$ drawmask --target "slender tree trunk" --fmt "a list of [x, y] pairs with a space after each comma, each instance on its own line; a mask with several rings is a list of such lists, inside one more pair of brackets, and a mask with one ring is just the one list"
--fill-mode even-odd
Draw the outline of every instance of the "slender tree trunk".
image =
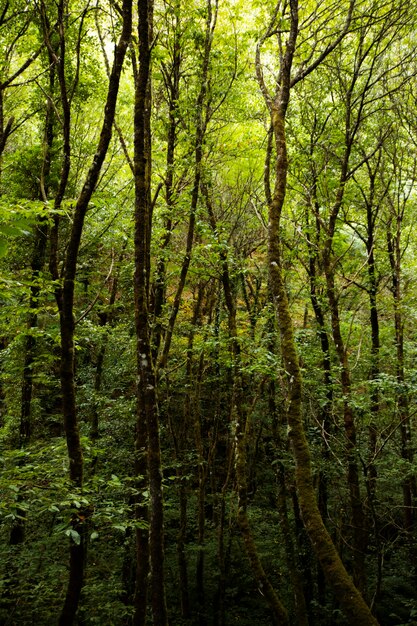
[[[198, 461], [199, 482], [198, 499], [198, 544], [200, 549], [197, 554], [196, 580], [199, 623], [204, 624], [205, 603], [204, 598], [204, 543], [205, 521], [205, 488], [206, 476], [204, 452], [201, 434], [200, 412], [197, 406], [199, 399], [198, 393], [200, 386], [198, 382], [194, 383], [193, 378], [194, 340], [195, 328], [200, 324], [201, 310], [204, 293], [203, 286], [199, 284], [197, 298], [195, 303], [188, 340], [186, 371], [186, 395], [184, 405], [184, 414], [183, 425], [178, 428], [182, 434], [180, 439], [184, 440], [184, 431], [190, 428], [194, 429]], [[182, 617], [187, 618], [190, 613], [188, 587], [188, 568], [185, 553], [186, 519], [186, 510], [187, 502], [184, 482], [182, 481], [180, 488], [180, 528], [178, 546], [179, 566], [180, 576]], [[204, 362], [200, 360], [198, 378], [200, 379]]]
[[380, 395], [378, 385], [378, 381], [380, 374], [380, 338], [378, 308], [377, 304], [378, 282], [375, 255], [375, 228], [380, 206], [375, 203], [375, 187], [376, 175], [381, 163], [381, 151], [380, 151], [375, 169], [373, 171], [368, 160], [369, 190], [368, 196], [364, 196], [366, 209], [366, 240], [369, 302], [371, 335], [371, 365], [369, 373], [369, 378], [371, 382], [370, 399], [369, 449], [369, 460], [365, 467], [365, 478], [368, 500], [368, 505], [373, 525], [374, 542], [377, 548], [377, 579], [372, 600], [371, 607], [377, 603], [380, 597], [382, 578], [382, 562], [383, 558], [379, 528], [379, 522], [375, 507], [377, 479], [377, 470], [375, 464], [378, 446], [378, 425], [380, 417]]
[[[401, 247], [402, 213], [398, 212], [396, 216], [396, 222], [394, 234], [391, 230], [391, 223], [388, 224], [387, 235], [388, 254], [391, 268], [391, 277], [394, 306], [394, 315], [396, 358], [396, 375], [398, 390], [397, 402], [401, 439], [401, 457], [406, 461], [411, 464], [413, 460], [413, 453], [408, 395], [405, 386], [404, 341], [404, 324], [402, 312], [401, 275], [401, 260], [402, 256]], [[402, 481], [404, 520], [404, 527], [410, 534], [410, 539], [412, 543], [412, 533], [415, 523], [414, 502], [417, 494], [416, 479], [411, 474]]]
[[310, 454], [302, 422], [301, 401], [301, 392], [302, 388], [301, 373], [296, 350], [286, 291], [282, 276], [279, 239], [279, 221], [274, 214], [276, 207], [271, 207], [270, 246], [269, 254], [271, 277], [281, 334], [281, 344], [286, 370], [290, 377], [290, 402], [288, 410], [288, 422], [296, 466], [296, 484], [302, 518], [317, 557], [322, 567], [327, 580], [349, 621], [352, 626], [368, 626], [378, 624], [347, 573], [332, 541], [325, 527], [318, 508], [312, 477]]
[[334, 271], [329, 257], [325, 255], [324, 267], [326, 276], [327, 292], [332, 322], [332, 333], [341, 371], [341, 389], [343, 396], [343, 416], [346, 439], [346, 449], [348, 469], [347, 475], [351, 509], [352, 530], [353, 566], [353, 580], [362, 593], [366, 593], [365, 554], [368, 541], [368, 534], [366, 518], [364, 513], [360, 490], [359, 469], [356, 454], [357, 440], [355, 418], [352, 405], [351, 377], [347, 354], [341, 332], [339, 310], [335, 287]]
[[[322, 362], [323, 382], [325, 390], [325, 400], [320, 407], [319, 420], [323, 433], [323, 457], [329, 461], [329, 449], [326, 439], [332, 430], [331, 421], [331, 410], [333, 402], [333, 391], [329, 335], [326, 328], [324, 311], [320, 299], [320, 293], [318, 285], [319, 260], [318, 249], [320, 238], [320, 222], [316, 218], [316, 232], [315, 241], [308, 235], [308, 249], [309, 255], [308, 272], [310, 287], [310, 297], [317, 325], [317, 329], [322, 355]], [[318, 478], [318, 503], [320, 514], [325, 522], [328, 518], [328, 481], [326, 469], [321, 469]], [[323, 608], [325, 604], [325, 578], [320, 564], [318, 564], [317, 578], [318, 598], [320, 604]], [[315, 207], [315, 211], [318, 212], [318, 204], [316, 196], [317, 181], [315, 177], [312, 187]], [[310, 231], [310, 226], [307, 215], [307, 230]]]
[[[277, 484], [277, 506], [281, 522], [281, 531], [284, 541], [284, 545], [287, 568], [293, 591], [293, 613], [298, 625], [308, 625], [308, 615], [301, 571], [302, 567], [301, 548], [299, 544], [299, 537], [294, 538], [294, 533], [290, 522], [288, 510], [288, 502], [287, 473], [284, 465], [280, 460], [277, 464], [276, 459], [281, 458], [287, 451], [287, 442], [281, 437], [280, 428], [285, 424], [280, 424], [276, 396], [276, 389], [275, 380], [271, 379], [268, 383], [268, 410], [272, 428], [273, 440], [273, 452], [275, 459], [275, 472]], [[294, 518], [300, 522], [297, 499], [293, 492]], [[275, 314], [268, 322], [270, 336], [273, 337], [275, 330]], [[276, 341], [270, 339], [269, 350], [273, 353], [277, 351]], [[269, 297], [272, 301], [272, 294], [269, 288]], [[292, 483], [291, 488], [294, 493], [294, 487]], [[289, 479], [294, 482], [292, 475]], [[304, 587], [306, 582], [304, 579]]]
[[[134, 156], [135, 182], [135, 274], [134, 278], [138, 384], [137, 395], [137, 424], [136, 455], [141, 454], [146, 448], [150, 501], [149, 550], [150, 562], [150, 597], [154, 626], [167, 626], [168, 620], [165, 593], [164, 568], [164, 524], [160, 444], [159, 435], [159, 412], [156, 393], [156, 379], [152, 356], [150, 333], [149, 303], [150, 242], [152, 219], [152, 209], [150, 197], [151, 171], [151, 148], [150, 125], [151, 93], [151, 59], [153, 8], [152, 0], [138, 2], [138, 13], [139, 67], [135, 83]], [[145, 593], [145, 580], [137, 580], [137, 593], [142, 586], [141, 594]], [[138, 572], [146, 567], [141, 561], [145, 556], [138, 553]]]
[[165, 198], [168, 215], [165, 225], [165, 232], [162, 240], [160, 256], [156, 264], [155, 280], [153, 286], [152, 312], [154, 319], [154, 325], [152, 338], [154, 358], [156, 361], [162, 338], [163, 328], [160, 318], [165, 301], [166, 281], [166, 255], [171, 239], [173, 224], [173, 213], [175, 204], [174, 194], [175, 153], [177, 138], [177, 131], [180, 120], [178, 106], [180, 94], [181, 65], [182, 59], [180, 13], [181, 8], [179, 0], [176, 7], [176, 14], [175, 19], [172, 64], [168, 71], [163, 65], [163, 72], [168, 91], [169, 105], [167, 143], [165, 185]]
[[187, 507], [188, 505], [187, 490], [181, 475], [180, 477], [181, 482], [179, 489], [180, 521], [177, 543], [177, 553], [178, 557], [181, 609], [181, 616], [185, 619], [189, 619], [190, 615], [190, 608], [188, 582], [188, 565], [185, 546], [186, 546], [187, 524]]
[[[61, 387], [63, 402], [64, 425], [69, 459], [69, 475], [71, 482], [81, 490], [83, 483], [83, 458], [77, 416], [74, 377], [74, 287], [78, 254], [85, 217], [90, 200], [96, 186], [112, 135], [112, 129], [122, 68], [126, 50], [131, 36], [132, 4], [131, 0], [123, 0], [123, 22], [122, 31], [116, 48], [112, 70], [109, 81], [103, 124], [97, 149], [75, 208], [63, 273], [63, 287], [57, 298], [60, 311], [61, 353]], [[86, 557], [86, 531], [88, 510], [72, 517], [72, 527], [79, 539], [71, 538], [70, 551], [70, 572], [66, 596], [59, 620], [60, 626], [68, 626], [74, 623], [84, 578], [84, 568]], [[63, 30], [64, 18], [64, 7], [62, 1], [59, 6], [61, 27], [59, 71], [62, 102], [69, 118], [69, 103], [66, 90], [64, 70], [65, 66], [65, 38]], [[55, 204], [59, 201], [59, 196], [63, 197], [69, 172], [69, 123], [65, 126], [68, 135], [64, 142], [64, 168]], [[52, 254], [52, 273], [58, 270], [53, 264], [56, 259]]]
[[375, 177], [371, 178], [371, 197], [367, 205], [367, 237], [366, 241], [369, 290], [370, 321], [371, 327], [371, 366], [369, 376], [372, 383], [370, 398], [370, 405], [371, 421], [369, 427], [369, 442], [370, 458], [367, 469], [367, 479], [369, 486], [369, 493], [373, 501], [375, 495], [377, 475], [374, 461], [374, 457], [377, 449], [377, 429], [380, 407], [379, 391], [377, 385], [378, 378], [380, 373], [379, 358], [380, 346], [379, 323], [377, 303], [377, 292], [378, 288], [377, 283], [376, 266], [374, 250], [375, 244], [375, 219], [378, 211], [373, 208], [374, 185]]
[[229, 445], [228, 470], [222, 488], [218, 506], [219, 510], [218, 515], [218, 540], [217, 555], [219, 567], [219, 578], [217, 592], [213, 603], [214, 607], [214, 617], [213, 622], [214, 626], [224, 626], [226, 621], [225, 610], [225, 603], [228, 575], [230, 567], [230, 556], [232, 537], [231, 523], [229, 521], [229, 540], [228, 545], [225, 545], [226, 536], [226, 497], [227, 491], [233, 471], [234, 452], [233, 445]]
[[342, 160], [338, 185], [334, 203], [331, 209], [322, 254], [322, 262], [326, 283], [326, 289], [331, 321], [331, 331], [340, 369], [341, 387], [343, 398], [343, 422], [345, 434], [347, 469], [347, 479], [351, 512], [351, 525], [352, 537], [351, 542], [353, 550], [352, 559], [353, 579], [360, 592], [366, 594], [367, 583], [365, 565], [365, 559], [369, 533], [360, 490], [360, 474], [356, 448], [357, 444], [356, 422], [353, 408], [351, 375], [347, 351], [344, 342], [341, 329], [339, 305], [335, 279], [335, 269], [336, 265], [333, 252], [333, 242], [338, 216], [343, 203], [345, 189], [348, 179], [348, 171], [353, 142], [355, 136], [350, 127], [353, 123], [352, 116], [352, 94], [354, 86], [353, 80], [346, 93], [345, 142], [344, 154]]
[[[29, 304], [29, 312], [27, 322], [27, 333], [24, 340], [24, 357], [19, 435], [19, 445], [22, 449], [29, 444], [32, 433], [32, 422], [31, 415], [33, 388], [33, 370], [36, 353], [36, 329], [38, 325], [38, 318], [39, 298], [41, 290], [39, 281], [45, 262], [48, 233], [48, 223], [45, 217], [39, 216], [35, 225], [34, 244], [31, 262], [31, 280]], [[49, 98], [46, 107], [44, 140], [43, 144], [44, 152], [39, 191], [40, 199], [46, 201], [46, 187], [45, 179], [48, 180], [50, 169], [50, 153], [53, 141], [53, 113]], [[18, 507], [18, 516], [12, 526], [10, 537], [10, 545], [17, 545], [24, 542], [26, 512]], [[51, 68], [49, 74], [49, 91], [53, 98], [55, 71]], [[1, 96], [0, 98], [0, 111], [2, 107]], [[2, 122], [0, 112], [0, 127]]]
[[196, 103], [196, 123], [194, 157], [194, 174], [186, 244], [186, 248], [180, 272], [180, 276], [169, 319], [163, 348], [159, 363], [160, 368], [166, 366], [175, 325], [190, 264], [193, 245], [196, 216], [200, 187], [203, 156], [203, 146], [208, 120], [207, 105], [206, 100], [209, 76], [209, 65], [214, 31], [217, 19], [217, 5], [213, 12], [212, 0], [207, 0], [207, 12], [205, 38], [204, 44], [200, 88]]
[[[247, 511], [248, 502], [247, 467], [247, 459], [246, 450], [248, 446], [250, 430], [250, 410], [247, 406], [247, 391], [240, 368], [240, 346], [237, 338], [236, 303], [231, 284], [226, 249], [219, 252], [222, 265], [222, 282], [229, 319], [229, 333], [232, 344], [233, 391], [232, 402], [232, 415], [235, 422], [235, 468], [239, 499], [237, 519], [254, 577], [258, 585], [266, 599], [275, 619], [278, 624], [289, 625], [289, 617], [286, 609], [273, 587], [263, 567], [250, 526]], [[217, 229], [214, 212], [206, 189], [205, 191], [206, 199], [212, 229], [215, 234]]]
[[[302, 626], [308, 626], [308, 617], [306, 600], [303, 588], [303, 582], [300, 565], [304, 567], [306, 563], [301, 564], [298, 556], [294, 547], [300, 548], [299, 545], [294, 546], [293, 534], [289, 519], [287, 501], [288, 496], [286, 482], [286, 473], [283, 463], [278, 463], [276, 469], [278, 488], [278, 497], [277, 499], [278, 509], [281, 521], [281, 532], [284, 539], [284, 545], [286, 557], [286, 561], [293, 592], [293, 599], [294, 613], [297, 625]], [[308, 591], [312, 592], [312, 586], [310, 585]], [[298, 505], [295, 497], [295, 507]], [[300, 542], [296, 539], [297, 544]], [[304, 577], [305, 584], [307, 582]]]
[[198, 481], [197, 504], [197, 545], [196, 570], [195, 570], [197, 609], [197, 618], [199, 626], [206, 626], [207, 621], [206, 614], [205, 571], [205, 545], [206, 523], [206, 510], [205, 512], [207, 483], [209, 460], [205, 454], [202, 428], [201, 413], [198, 404], [200, 386], [203, 373], [204, 361], [204, 355], [202, 354], [199, 360], [198, 368], [195, 383], [195, 401], [191, 402], [191, 392], [189, 397], [190, 405], [190, 413], [194, 416], [193, 430], [198, 462]]
[[2, 194], [1, 184], [2, 172], [2, 157], [8, 138], [12, 131], [14, 122], [14, 117], [10, 117], [6, 124], [4, 118], [4, 95], [5, 91], [4, 87], [0, 85], [0, 197]]
[[[4, 426], [4, 418], [6, 414], [7, 410], [6, 399], [6, 393], [5, 388], [2, 381], [2, 367], [0, 363], [0, 428]], [[0, 336], [0, 352], [6, 349], [7, 343], [5, 336]], [[0, 358], [0, 362], [3, 360]]]
[[[103, 337], [102, 342], [99, 348], [96, 362], [96, 366], [94, 378], [94, 394], [91, 418], [91, 423], [90, 436], [93, 442], [97, 441], [99, 437], [99, 428], [100, 430], [98, 403], [98, 396], [100, 392], [102, 384], [103, 368], [107, 345], [108, 337], [108, 332], [106, 331]], [[116, 275], [112, 278], [110, 295], [106, 310], [99, 314], [99, 326], [104, 329], [109, 325], [113, 325], [113, 314], [112, 310], [116, 300], [118, 285], [118, 274], [116, 269]], [[118, 260], [118, 265], [122, 262], [124, 254], [124, 248]], [[94, 468], [98, 458], [94, 457], [92, 464]]]

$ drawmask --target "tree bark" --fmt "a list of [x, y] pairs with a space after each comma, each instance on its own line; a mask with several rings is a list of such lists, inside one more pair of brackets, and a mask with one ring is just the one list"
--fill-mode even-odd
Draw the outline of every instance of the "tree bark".
[[[137, 390], [137, 408], [136, 455], [142, 454], [146, 449], [150, 500], [149, 550], [150, 562], [150, 594], [153, 622], [154, 626], [166, 626], [168, 621], [165, 591], [164, 568], [164, 522], [160, 444], [159, 435], [159, 412], [156, 393], [156, 377], [153, 363], [150, 333], [149, 299], [150, 243], [152, 220], [152, 206], [150, 196], [151, 174], [151, 148], [150, 125], [151, 95], [151, 56], [153, 13], [153, 0], [138, 1], [138, 13], [139, 67], [135, 82], [134, 152], [135, 198], [135, 274], [134, 279], [138, 385]], [[144, 595], [146, 580], [137, 580], [137, 592], [141, 586]], [[138, 554], [138, 571], [146, 568], [145, 564], [141, 565], [140, 560], [145, 556]]]
[[[402, 212], [398, 211], [396, 215], [396, 221], [394, 233], [391, 229], [391, 223], [388, 224], [387, 235], [388, 256], [390, 261], [392, 290], [394, 305], [394, 317], [396, 360], [396, 379], [398, 387], [397, 397], [398, 415], [401, 437], [401, 457], [410, 464], [413, 460], [413, 455], [408, 395], [405, 387], [404, 346], [404, 322], [402, 312], [401, 273], [401, 261], [402, 255], [401, 246]], [[417, 490], [415, 477], [410, 475], [402, 481], [404, 520], [404, 528], [411, 533], [415, 523], [414, 504]]]
[[213, 12], [212, 0], [207, 0], [207, 13], [201, 77], [200, 82], [200, 88], [196, 102], [196, 126], [194, 144], [194, 174], [192, 191], [185, 253], [183, 259], [179, 279], [165, 336], [164, 344], [158, 366], [164, 368], [167, 362], [175, 324], [190, 264], [194, 239], [194, 234], [196, 218], [196, 213], [199, 195], [203, 157], [203, 146], [208, 120], [208, 116], [206, 99], [208, 86], [210, 57], [214, 31], [217, 19], [217, 5]]
[[[63, 272], [63, 287], [57, 293], [60, 318], [61, 348], [61, 387], [63, 402], [64, 425], [69, 459], [69, 478], [81, 490], [83, 483], [83, 458], [77, 417], [74, 372], [74, 289], [78, 254], [87, 208], [96, 186], [112, 135], [112, 129], [122, 68], [127, 47], [131, 36], [132, 14], [132, 0], [123, 0], [123, 22], [122, 31], [116, 48], [112, 70], [109, 81], [104, 117], [98, 146], [84, 184], [76, 204]], [[74, 623], [84, 578], [84, 567], [86, 555], [86, 522], [82, 520], [82, 516], [76, 516], [72, 521], [72, 528], [79, 534], [79, 542], [71, 538], [70, 551], [70, 572], [66, 596], [59, 620], [60, 626], [68, 626]], [[64, 163], [59, 186], [54, 206], [60, 205], [65, 191], [69, 173], [70, 104], [68, 99], [65, 75], [65, 57], [64, 4], [61, 0], [59, 7], [60, 39], [60, 54], [58, 66], [62, 105], [66, 115], [64, 146]], [[51, 269], [53, 276], [57, 274], [56, 257], [53, 253], [51, 257]], [[51, 55], [55, 54], [49, 44]]]
[[268, 258], [271, 286], [281, 334], [281, 349], [288, 378], [289, 390], [289, 400], [287, 416], [290, 435], [296, 466], [295, 476], [301, 515], [315, 552], [330, 585], [345, 614], [352, 626], [368, 626], [377, 624], [368, 607], [347, 573], [321, 517], [317, 504], [313, 482], [309, 449], [304, 430], [302, 418], [302, 378], [295, 341], [287, 293], [284, 281], [281, 248], [281, 216], [286, 194], [288, 163], [285, 128], [285, 119], [290, 96], [291, 80], [291, 69], [298, 32], [298, 7], [297, 0], [290, 0], [290, 31], [281, 61], [280, 83], [277, 87], [276, 95], [273, 99], [267, 91], [262, 77], [260, 65], [260, 47], [257, 52], [257, 68], [258, 80], [270, 112], [276, 151], [275, 178], [275, 186], [269, 205]]

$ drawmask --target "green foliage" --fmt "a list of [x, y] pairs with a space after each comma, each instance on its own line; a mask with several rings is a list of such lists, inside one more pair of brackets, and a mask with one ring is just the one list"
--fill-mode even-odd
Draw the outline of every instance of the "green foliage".
[[[159, 3], [155, 8], [152, 77], [152, 215], [149, 314], [160, 419], [165, 516], [167, 595], [172, 625], [206, 623], [272, 624], [263, 594], [257, 589], [236, 522], [235, 428], [236, 380], [242, 381], [248, 415], [247, 449], [248, 517], [262, 564], [286, 605], [294, 614], [291, 564], [302, 577], [311, 622], [325, 626], [346, 623], [328, 591], [319, 594], [320, 575], [303, 530], [294, 483], [294, 458], [286, 437], [289, 387], [268, 280], [268, 205], [264, 180], [269, 118], [255, 77], [254, 50], [274, 11], [271, 2], [219, 3], [202, 112], [207, 127], [203, 141], [194, 242], [167, 363], [159, 367], [183, 263], [195, 176], [197, 98], [200, 91], [207, 6], [205, 1]], [[74, 305], [77, 414], [82, 441], [85, 480], [82, 490], [69, 483], [60, 386], [60, 323], [57, 300], [77, 198], [96, 149], [108, 79], [100, 36], [109, 59], [120, 28], [117, 3], [105, 2], [95, 5], [69, 0], [65, 20], [65, 77], [71, 112], [69, 181], [58, 213], [54, 207], [63, 165], [63, 105], [56, 63], [50, 63], [47, 46], [1, 94], [3, 127], [14, 117], [0, 162], [0, 466], [0, 622], [53, 624], [60, 610], [68, 579], [68, 546], [87, 538], [88, 556], [78, 622], [114, 626], [132, 621], [136, 530], [147, 530], [150, 521], [135, 518], [135, 505], [150, 505], [150, 491], [144, 476], [135, 476], [137, 399], [134, 274], [134, 175], [123, 151], [133, 158], [135, 38], [124, 67], [116, 115], [116, 126], [100, 179], [87, 211], [77, 264]], [[317, 69], [293, 87], [286, 122], [289, 168], [286, 200], [281, 221], [282, 260], [303, 379], [303, 418], [312, 460], [313, 478], [323, 516], [348, 568], [352, 565], [352, 524], [347, 471], [354, 456], [369, 537], [365, 555], [368, 591], [383, 626], [415, 623], [416, 595], [409, 579], [415, 559], [415, 502], [413, 528], [405, 528], [405, 490], [409, 482], [415, 500], [416, 324], [416, 159], [414, 17], [395, 1], [380, 7], [368, 2], [355, 7], [353, 30]], [[43, 37], [38, 4], [11, 0], [0, 26], [0, 81], [6, 81], [39, 46]], [[292, 75], [309, 65], [342, 29], [345, 8], [326, 2], [300, 6], [300, 29]], [[262, 67], [267, 87], [274, 91], [289, 21], [286, 3], [263, 47]], [[341, 333], [351, 380], [350, 395], [342, 389], [343, 370], [334, 340], [324, 264], [325, 248], [329, 247]], [[187, 561], [190, 618], [181, 614], [179, 547]], [[30, 384], [30, 437], [22, 443], [23, 383]], [[398, 246], [400, 296], [394, 300], [393, 259], [386, 242], [389, 232]], [[374, 286], [379, 323], [379, 348], [376, 356], [370, 324], [370, 293]], [[33, 270], [40, 225], [47, 227], [47, 244], [41, 270]], [[45, 2], [54, 50], [59, 44], [57, 4]], [[348, 451], [344, 418], [346, 404], [352, 409], [356, 433], [355, 449]], [[231, 336], [230, 309], [223, 290], [227, 276], [236, 313], [237, 338]], [[51, 280], [49, 261], [56, 223], [58, 280]], [[369, 210], [373, 219], [374, 285], [369, 270]], [[175, 47], [179, 45], [178, 94], [171, 103]], [[174, 132], [172, 163], [167, 166], [168, 132]], [[24, 541], [11, 545], [11, 533], [24, 528]], [[288, 563], [288, 536], [293, 544], [295, 564]], [[204, 560], [202, 595], [196, 572]], [[277, 147], [272, 143], [269, 168], [274, 169]], [[157, 280], [161, 280], [162, 304], [157, 310]], [[312, 309], [313, 286], [322, 319]], [[41, 178], [45, 174], [47, 202], [42, 200]], [[53, 117], [47, 138], [47, 109]], [[323, 352], [324, 333], [329, 341], [328, 353]], [[283, 490], [286, 512], [277, 495]], [[290, 534], [283, 530], [286, 513]], [[402, 356], [398, 328], [403, 332]]]

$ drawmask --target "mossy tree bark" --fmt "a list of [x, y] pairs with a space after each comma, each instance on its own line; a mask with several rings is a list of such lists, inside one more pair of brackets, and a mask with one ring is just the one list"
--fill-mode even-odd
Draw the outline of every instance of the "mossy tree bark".
[[[290, 95], [291, 86], [314, 69], [325, 56], [331, 52], [330, 48], [307, 68], [303, 68], [296, 78], [291, 80], [291, 69], [295, 52], [298, 33], [298, 0], [289, 0], [289, 15], [290, 31], [281, 55], [280, 66], [280, 80], [276, 87], [275, 96], [270, 95], [263, 78], [260, 55], [261, 45], [275, 30], [275, 20], [278, 8], [270, 25], [257, 47], [256, 67], [259, 84], [269, 110], [275, 142], [276, 157], [275, 168], [275, 186], [269, 204], [268, 257], [271, 286], [281, 335], [281, 348], [286, 371], [288, 376], [289, 394], [287, 416], [291, 442], [296, 464], [295, 478], [302, 519], [327, 580], [350, 623], [355, 626], [368, 626], [377, 624], [364, 600], [348, 574], [324, 525], [317, 503], [313, 482], [309, 449], [304, 430], [302, 416], [302, 380], [283, 272], [281, 229], [281, 217], [286, 194], [288, 163], [285, 127], [285, 121]], [[351, 13], [349, 13], [344, 32], [348, 29]], [[340, 40], [335, 40], [333, 50], [344, 35], [342, 31]]]

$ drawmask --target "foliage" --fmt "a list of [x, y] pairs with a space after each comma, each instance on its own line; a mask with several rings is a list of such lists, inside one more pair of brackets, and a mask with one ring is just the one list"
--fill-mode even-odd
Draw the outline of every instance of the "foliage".
[[[279, 148], [270, 138], [268, 114], [256, 78], [255, 49], [272, 17], [275, 25], [262, 44], [262, 70], [267, 89], [274, 91], [291, 20], [285, 3], [176, 1], [155, 3], [152, 65], [150, 230], [146, 313], [160, 430], [164, 508], [166, 593], [171, 624], [272, 624], [274, 619], [253, 576], [237, 520], [244, 491], [248, 521], [263, 568], [287, 609], [292, 625], [297, 623], [296, 583], [299, 579], [309, 623], [322, 626], [347, 623], [322, 576], [301, 521], [287, 422], [292, 382], [280, 341], [268, 270], [268, 197]], [[68, 582], [68, 546], [88, 545], [78, 624], [133, 624], [137, 536], [152, 524], [152, 492], [143, 468], [147, 449], [138, 451], [138, 369], [135, 276], [135, 239], [134, 92], [139, 51], [136, 33], [124, 63], [112, 138], [85, 216], [77, 258], [73, 300], [76, 419], [81, 438], [84, 483], [70, 482], [62, 392], [62, 291], [79, 196], [98, 144], [114, 47], [122, 25], [117, 2], [30, 3], [12, 0], [0, 9], [0, 507], [0, 622], [6, 624], [56, 624]], [[356, 462], [360, 503], [364, 512], [364, 595], [382, 625], [415, 624], [417, 606], [415, 580], [417, 529], [415, 427], [417, 378], [415, 365], [417, 128], [415, 120], [416, 22], [411, 9], [398, 0], [383, 4], [353, 3], [352, 23], [344, 39], [302, 80], [293, 80], [286, 119], [289, 166], [280, 230], [283, 270], [303, 380], [302, 409], [320, 512], [347, 569], [354, 572], [355, 555], [349, 471]], [[348, 5], [305, 3], [300, 9], [299, 29], [292, 77], [298, 77], [342, 31]], [[244, 409], [245, 490], [238, 472], [239, 401]], [[345, 419], [347, 406], [353, 417], [355, 436], [349, 439]], [[205, 68], [207, 25], [211, 28], [211, 48]], [[339, 326], [343, 349], [335, 341], [334, 327]], [[66, 157], [70, 168], [63, 185]]]

